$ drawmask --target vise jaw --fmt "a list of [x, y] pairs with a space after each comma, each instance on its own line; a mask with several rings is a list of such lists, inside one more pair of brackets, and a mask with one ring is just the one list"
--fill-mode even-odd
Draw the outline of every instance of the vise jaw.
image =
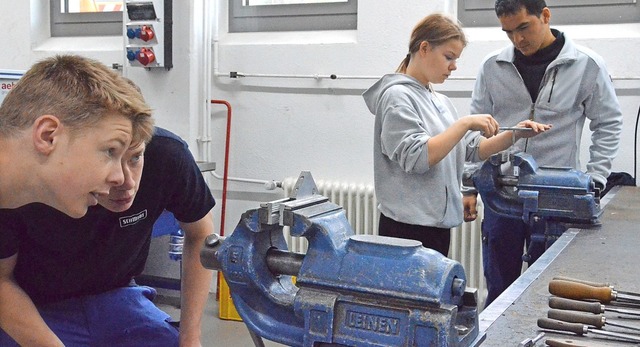
[[[470, 346], [483, 340], [478, 331], [477, 293], [475, 288], [466, 288], [466, 277], [461, 264], [427, 248], [417, 241], [370, 235], [354, 235], [343, 209], [318, 193], [310, 172], [302, 172], [291, 197], [263, 204], [259, 209], [246, 211], [231, 236], [222, 238], [212, 234], [201, 251], [201, 261], [205, 267], [222, 271], [228, 283], [233, 301], [239, 314], [251, 332], [267, 339], [290, 346]], [[285, 226], [293, 237], [306, 237], [309, 245], [306, 254], [289, 253], [283, 232]]]

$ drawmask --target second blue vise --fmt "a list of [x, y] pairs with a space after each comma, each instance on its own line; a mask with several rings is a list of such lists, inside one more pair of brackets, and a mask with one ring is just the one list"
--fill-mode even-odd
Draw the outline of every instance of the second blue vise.
[[472, 176], [473, 184], [481, 195], [486, 206], [498, 214], [509, 217], [522, 219], [525, 223], [530, 223], [535, 219], [542, 218], [553, 222], [589, 225], [598, 224], [601, 213], [599, 194], [592, 179], [588, 174], [571, 168], [557, 167], [539, 167], [531, 155], [524, 153], [512, 153], [502, 152], [489, 158]]
[[500, 215], [521, 220], [528, 224], [531, 230], [530, 241], [523, 257], [524, 262], [535, 259], [547, 249], [570, 227], [590, 228], [599, 226], [602, 213], [600, 202], [600, 193], [591, 177], [585, 173], [571, 168], [557, 167], [539, 167], [531, 155], [524, 153], [514, 153], [502, 152], [489, 158], [471, 177], [473, 184], [480, 194], [485, 207]]
[[[259, 209], [246, 211], [232, 234], [227, 239], [212, 234], [201, 253], [201, 261], [205, 267], [222, 271], [228, 283], [236, 309], [249, 329], [261, 337], [290, 346], [470, 346], [473, 341], [480, 341], [478, 329], [477, 294], [475, 289], [466, 287], [466, 277], [461, 264], [421, 245], [416, 241], [369, 235], [354, 235], [343, 209], [317, 193], [311, 173], [303, 172], [298, 181], [292, 197], [264, 204]], [[305, 237], [309, 244], [307, 254], [289, 253], [282, 228], [288, 227], [292, 236]], [[295, 285], [291, 276], [296, 276]]]

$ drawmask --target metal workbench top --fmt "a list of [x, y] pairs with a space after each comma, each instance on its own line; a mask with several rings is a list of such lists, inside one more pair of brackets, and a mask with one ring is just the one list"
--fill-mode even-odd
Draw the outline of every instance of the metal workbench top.
[[[498, 298], [480, 314], [480, 331], [487, 333], [481, 347], [500, 346], [516, 346], [526, 338], [533, 338], [542, 331], [537, 326], [537, 319], [547, 315], [549, 294], [548, 283], [555, 276], [566, 276], [596, 282], [607, 282], [624, 291], [640, 292], [640, 187], [621, 187], [610, 192], [603, 200], [604, 209], [601, 227], [593, 229], [569, 229], [511, 286]], [[608, 344], [591, 333], [579, 338], [574, 334], [545, 331], [545, 338], [557, 338], [596, 343], [601, 346], [623, 346], [628, 344]], [[640, 321], [628, 321], [635, 324], [640, 325]], [[537, 346], [544, 346], [542, 340]]]

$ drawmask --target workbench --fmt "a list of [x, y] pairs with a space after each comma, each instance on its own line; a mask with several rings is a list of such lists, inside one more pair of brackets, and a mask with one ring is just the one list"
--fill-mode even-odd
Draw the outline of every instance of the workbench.
[[[587, 229], [569, 229], [511, 286], [479, 315], [481, 336], [485, 332], [485, 339], [480, 345], [484, 347], [494, 347], [517, 346], [523, 340], [534, 337], [543, 331], [547, 334], [536, 346], [544, 346], [543, 341], [549, 338], [564, 339], [585, 342], [589, 345], [610, 346], [629, 346], [633, 344], [609, 343], [590, 332], [578, 338], [576, 334], [541, 330], [537, 325], [537, 318], [547, 317], [549, 293], [547, 284], [556, 276], [564, 276], [596, 282], [607, 282], [624, 291], [640, 292], [640, 187], [616, 187], [601, 200], [604, 210], [599, 227]], [[640, 325], [640, 320], [628, 320], [629, 324]], [[608, 318], [618, 320], [617, 316], [607, 313]], [[605, 330], [614, 330], [606, 325]]]

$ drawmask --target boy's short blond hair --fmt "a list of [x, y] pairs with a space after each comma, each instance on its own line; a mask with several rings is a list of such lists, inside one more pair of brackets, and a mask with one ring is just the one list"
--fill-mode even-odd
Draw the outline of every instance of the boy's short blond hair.
[[150, 108], [139, 91], [135, 88], [122, 76], [98, 61], [76, 55], [58, 55], [43, 60], [33, 65], [16, 84], [6, 96], [0, 108], [0, 136], [8, 137], [16, 134], [32, 125], [35, 120], [42, 115], [53, 115], [74, 132], [94, 125], [109, 114], [121, 114], [132, 121], [132, 143], [150, 141], [153, 134], [153, 122]]

